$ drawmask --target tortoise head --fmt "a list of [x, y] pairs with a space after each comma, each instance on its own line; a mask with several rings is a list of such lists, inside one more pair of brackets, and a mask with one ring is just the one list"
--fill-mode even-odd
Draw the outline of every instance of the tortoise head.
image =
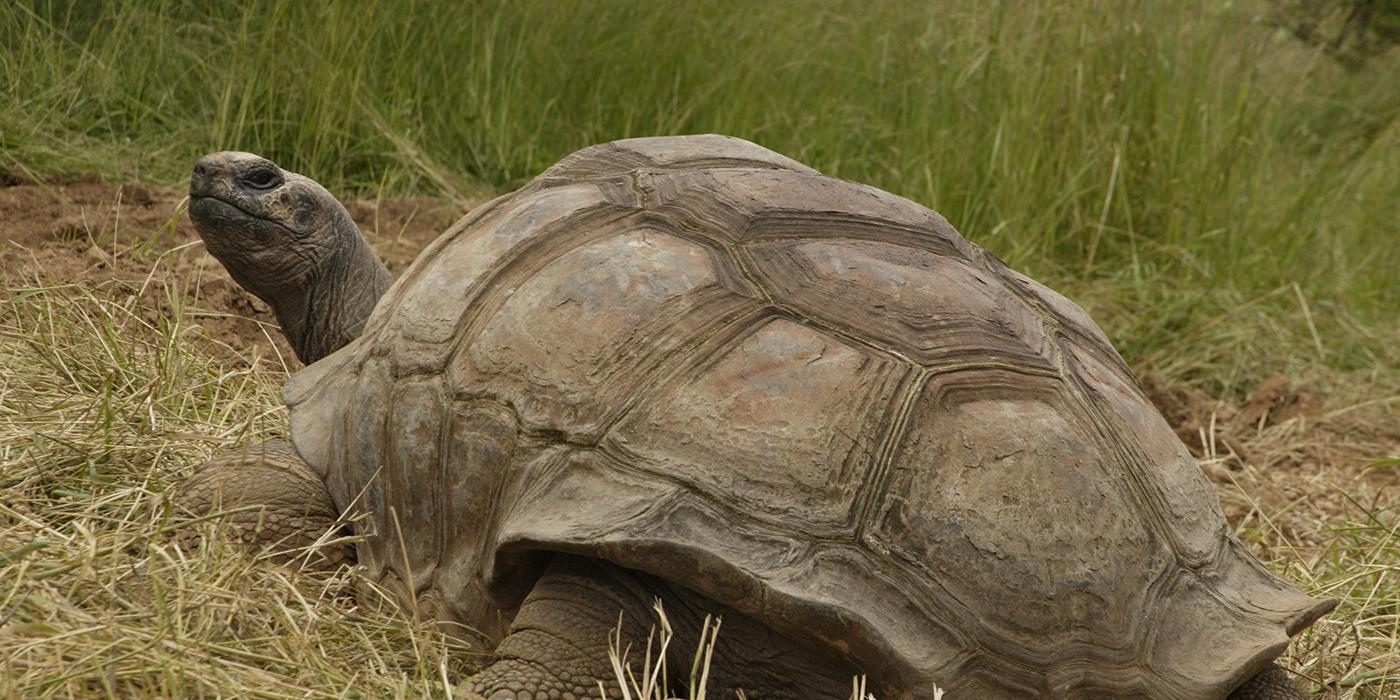
[[380, 260], [373, 254], [345, 207], [321, 185], [307, 177], [284, 170], [266, 158], [244, 152], [219, 152], [200, 158], [191, 176], [189, 214], [210, 252], [222, 263], [237, 283], [270, 305], [298, 356], [307, 364], [337, 349], [358, 335], [371, 309], [392, 280]]
[[318, 264], [359, 239], [361, 235], [343, 206], [323, 187], [309, 178], [281, 169], [271, 161], [251, 153], [223, 152], [205, 156], [196, 163], [190, 184], [190, 216], [211, 253], [220, 260], [241, 286], [273, 305], [286, 292], [304, 287], [317, 272]]

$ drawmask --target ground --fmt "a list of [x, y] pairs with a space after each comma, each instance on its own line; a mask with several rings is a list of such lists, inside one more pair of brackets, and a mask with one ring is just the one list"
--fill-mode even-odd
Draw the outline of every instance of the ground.
[[[276, 322], [267, 306], [237, 286], [218, 262], [206, 253], [182, 207], [187, 194], [175, 189], [132, 185], [112, 186], [91, 175], [73, 182], [39, 182], [16, 172], [2, 178], [6, 186], [0, 189], [0, 277], [11, 287], [28, 283], [96, 285], [113, 281], [135, 283], [146, 292], [155, 293], [149, 282], [167, 278], [193, 283], [184, 299], [212, 339], [242, 353], [295, 365], [295, 356], [276, 329]], [[409, 198], [379, 202], [356, 199], [345, 202], [354, 219], [395, 275], [404, 270], [422, 248], [463, 212], [458, 208], [435, 199]], [[170, 312], [162, 300], [150, 298], [152, 312]]]
[[[178, 189], [107, 184], [94, 177], [63, 183], [10, 174], [0, 189], [0, 344], [10, 368], [0, 380], [0, 497], [0, 565], [21, 567], [41, 557], [33, 542], [57, 541], [76, 548], [48, 562], [48, 579], [110, 564], [120, 546], [93, 534], [89, 554], [81, 554], [84, 528], [100, 528], [111, 518], [77, 506], [64, 489], [111, 496], [128, 513], [151, 508], [148, 531], [132, 537], [160, 547], [159, 493], [215, 448], [280, 430], [275, 391], [285, 374], [299, 367], [265, 305], [240, 289], [204, 250], [183, 210], [184, 193]], [[1275, 570], [1311, 593], [1342, 598], [1341, 607], [1297, 642], [1288, 663], [1331, 697], [1382, 697], [1399, 692], [1395, 635], [1400, 622], [1395, 582], [1397, 469], [1392, 459], [1400, 455], [1400, 397], [1360, 376], [1319, 372], [1309, 377], [1264, 379], [1242, 400], [1222, 400], [1173, 383], [1148, 369], [1139, 368], [1144, 387], [1200, 460], [1236, 530]], [[130, 582], [119, 576], [88, 597], [74, 597], [78, 582], [54, 604], [39, 582], [23, 588], [26, 604], [0, 618], [0, 644], [21, 667], [0, 684], [0, 693], [47, 688], [121, 688], [116, 672], [78, 686], [43, 675], [39, 660], [66, 636], [61, 609], [79, 608]], [[464, 209], [438, 200], [420, 198], [346, 202], [373, 247], [396, 275]], [[219, 409], [220, 398], [198, 387], [248, 385], [246, 405]], [[148, 427], [130, 426], [131, 438], [112, 436], [123, 410], [151, 413]], [[85, 455], [61, 478], [43, 470], [62, 462], [59, 444]], [[148, 376], [144, 364], [173, 356], [159, 346], [180, 343], [178, 358]], [[180, 402], [201, 408], [174, 407], [176, 392], [136, 388], [142, 382], [183, 386]], [[151, 680], [158, 693], [219, 687]], [[59, 657], [106, 658], [115, 652], [74, 648]], [[406, 666], [432, 678], [438, 669], [420, 657]], [[112, 404], [97, 418], [80, 406], [99, 399]], [[104, 339], [96, 350], [80, 348], [86, 329]], [[143, 481], [139, 494], [113, 490], [114, 483]], [[247, 663], [281, 668], [263, 650]], [[147, 452], [122, 453], [122, 439], [139, 442]], [[61, 523], [44, 521], [49, 508], [72, 515]], [[26, 617], [56, 616], [40, 628]], [[93, 478], [105, 468], [116, 476]]]

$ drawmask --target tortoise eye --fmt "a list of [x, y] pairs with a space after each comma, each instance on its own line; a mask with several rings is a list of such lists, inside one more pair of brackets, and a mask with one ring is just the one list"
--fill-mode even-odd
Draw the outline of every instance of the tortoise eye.
[[279, 173], [271, 169], [262, 168], [251, 171], [242, 178], [245, 185], [255, 189], [266, 190], [281, 184], [282, 179]]

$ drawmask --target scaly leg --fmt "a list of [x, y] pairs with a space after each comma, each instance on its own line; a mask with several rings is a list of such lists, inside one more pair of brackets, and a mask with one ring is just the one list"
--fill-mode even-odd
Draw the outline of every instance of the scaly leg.
[[233, 540], [258, 549], [271, 549], [278, 553], [273, 558], [282, 563], [304, 563], [311, 568], [333, 569], [344, 563], [353, 561], [353, 551], [342, 542], [321, 547], [308, 557], [305, 550], [328, 532], [338, 528], [338, 515], [323, 481], [306, 465], [289, 443], [268, 442], [250, 446], [218, 456], [203, 465], [176, 489], [174, 499], [177, 505], [197, 515], [257, 506], [223, 516], [221, 522], [226, 532]]
[[598, 698], [600, 681], [611, 699], [622, 697], [609, 658], [609, 637], [617, 630], [622, 613], [620, 648], [629, 648], [628, 663], [640, 677], [649, 633], [656, 622], [653, 602], [660, 599], [674, 632], [667, 660], [671, 692], [680, 690], [687, 681], [706, 612], [723, 617], [707, 689], [709, 697], [732, 698], [741, 688], [751, 700], [844, 700], [850, 696], [852, 668], [846, 663], [812, 654], [746, 616], [654, 577], [594, 559], [558, 554], [525, 599], [508, 635], [497, 648], [498, 661], [470, 680], [468, 695], [493, 700], [560, 700]]

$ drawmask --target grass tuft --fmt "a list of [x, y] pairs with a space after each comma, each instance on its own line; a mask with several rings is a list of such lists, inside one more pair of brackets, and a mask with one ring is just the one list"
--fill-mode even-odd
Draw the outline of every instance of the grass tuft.
[[1316, 546], [1300, 546], [1275, 531], [1273, 549], [1279, 553], [1272, 563], [1277, 572], [1306, 589], [1314, 596], [1338, 598], [1339, 607], [1296, 638], [1282, 664], [1331, 693], [1333, 697], [1356, 698], [1389, 698], [1400, 694], [1400, 607], [1400, 538], [1400, 521], [1394, 506], [1353, 503], [1345, 518], [1319, 526], [1319, 530], [1304, 534], [1321, 542]]
[[[631, 649], [621, 643], [622, 620], [609, 636], [609, 658], [614, 675], [613, 679], [621, 690], [622, 700], [672, 700], [677, 697], [669, 685], [668, 654], [673, 637], [672, 629], [662, 604], [658, 599], [653, 606], [658, 620], [649, 633], [645, 648], [641, 654], [641, 674], [635, 672], [629, 660]], [[707, 687], [715, 649], [722, 624], [722, 619], [706, 615], [702, 623], [686, 687], [688, 700], [705, 700], [709, 697]], [[852, 692], [850, 700], [876, 700], [875, 696], [867, 691], [867, 680], [863, 675], [852, 678]], [[607, 690], [600, 681], [599, 694], [601, 700], [609, 700]], [[944, 691], [935, 687], [933, 700], [941, 700]], [[744, 691], [738, 691], [739, 700], [745, 700]]]

